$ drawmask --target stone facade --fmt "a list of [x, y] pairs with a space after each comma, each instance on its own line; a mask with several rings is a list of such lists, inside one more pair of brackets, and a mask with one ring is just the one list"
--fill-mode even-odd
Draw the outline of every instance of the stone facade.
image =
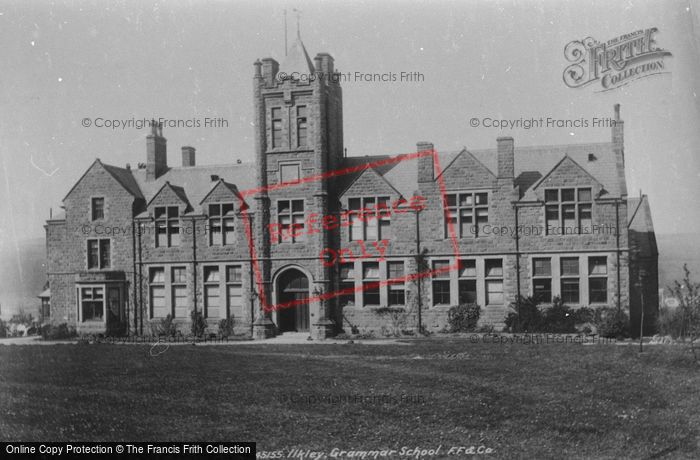
[[[236, 332], [264, 339], [282, 331], [305, 330], [316, 340], [344, 331], [377, 332], [418, 329], [418, 324], [431, 331], [444, 330], [450, 306], [472, 301], [482, 306], [481, 324], [500, 329], [518, 294], [539, 297], [546, 303], [561, 295], [570, 306], [613, 306], [640, 310], [642, 286], [646, 314], [655, 314], [657, 257], [647, 200], [632, 203], [625, 193], [623, 127], [618, 108], [609, 143], [517, 148], [512, 137], [497, 138], [493, 151], [438, 152], [430, 141], [416, 143], [420, 158], [385, 161], [388, 157], [345, 157], [343, 146], [342, 89], [334, 75], [333, 57], [319, 53], [312, 62], [299, 39], [282, 65], [270, 57], [254, 63], [255, 163], [197, 167], [194, 147], [182, 147], [182, 167], [167, 165], [167, 142], [158, 126], [147, 136], [145, 168], [134, 170], [107, 165], [97, 159], [64, 199], [65, 215], [48, 221], [46, 227], [52, 321], [73, 324], [80, 332], [141, 335], [154, 333], [168, 313], [182, 332], [188, 332], [192, 310], [206, 317], [209, 332], [216, 333], [222, 319], [233, 318]], [[367, 210], [379, 209], [379, 217], [362, 219]], [[400, 280], [430, 269], [433, 275]]]

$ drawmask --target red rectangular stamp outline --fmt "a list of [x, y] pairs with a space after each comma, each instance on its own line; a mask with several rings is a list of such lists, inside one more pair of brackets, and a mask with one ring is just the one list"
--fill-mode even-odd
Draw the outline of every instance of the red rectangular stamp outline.
[[[381, 287], [393, 284], [399, 284], [459, 269], [459, 247], [453, 222], [448, 219], [448, 231], [454, 253], [455, 262], [443, 268], [416, 273], [397, 278], [371, 283], [364, 283], [360, 286], [322, 293], [298, 300], [273, 304], [268, 303], [263, 287], [262, 274], [259, 265], [259, 260], [256, 255], [251, 223], [247, 207], [241, 206], [241, 214], [245, 225], [247, 242], [256, 283], [258, 287], [257, 293], [264, 311], [269, 312], [329, 299], [356, 292], [361, 292], [368, 288]], [[239, 191], [241, 198], [253, 197], [259, 194], [332, 178], [363, 171], [372, 168], [431, 156], [433, 160], [433, 167], [440, 191], [442, 209], [444, 214], [446, 207], [446, 189], [438, 156], [436, 150], [432, 149], [413, 153], [403, 154], [388, 158], [355, 166], [343, 168], [305, 177], [297, 180]]]

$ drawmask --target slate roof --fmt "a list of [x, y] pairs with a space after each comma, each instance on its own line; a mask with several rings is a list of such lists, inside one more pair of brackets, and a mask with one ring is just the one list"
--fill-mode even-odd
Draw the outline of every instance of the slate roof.
[[[253, 163], [243, 163], [239, 164], [219, 165], [206, 165], [190, 167], [173, 167], [153, 181], [146, 181], [146, 169], [131, 170], [133, 177], [147, 202], [151, 200], [167, 180], [172, 185], [184, 188], [187, 201], [196, 208], [222, 178], [226, 183], [235, 185], [238, 190], [245, 190], [255, 187], [256, 175]], [[213, 181], [212, 176], [219, 176]]]
[[[198, 206], [217, 184], [221, 180], [233, 190], [242, 191], [256, 187], [255, 164], [247, 163], [170, 168], [155, 180], [146, 182], [146, 169], [127, 169], [100, 163], [129, 193], [148, 202], [161, 190], [167, 181], [183, 200], [192, 205], [190, 212], [199, 213]], [[549, 146], [515, 147], [514, 154], [515, 184], [519, 187], [521, 200], [532, 196], [526, 194], [567, 156], [573, 160], [602, 185], [607, 192], [606, 196], [619, 197], [626, 194], [625, 184], [619, 177], [613, 144], [607, 143], [573, 144]], [[404, 197], [410, 197], [418, 190], [417, 177], [418, 158], [387, 163], [381, 161], [393, 158], [387, 155], [344, 157], [341, 168], [369, 165]], [[448, 169], [459, 154], [466, 150], [494, 174], [497, 174], [497, 149], [472, 150], [463, 148], [458, 150], [438, 152], [438, 161], [443, 172]], [[345, 191], [365, 170], [359, 169], [351, 173], [341, 175], [333, 179], [338, 191]], [[54, 220], [62, 219], [58, 215]], [[647, 224], [651, 225], [651, 216]]]
[[[619, 180], [615, 155], [612, 142], [604, 143], [570, 144], [561, 145], [515, 147], [514, 156], [515, 184], [521, 189], [521, 198], [567, 156], [573, 160], [601, 184], [608, 193], [606, 196], [619, 197], [626, 194], [626, 185]], [[417, 188], [417, 158], [380, 167], [378, 172], [405, 197], [410, 197]], [[497, 149], [465, 149], [493, 173], [497, 176]], [[464, 149], [450, 151], [439, 151], [437, 155], [440, 169], [444, 172]], [[387, 156], [366, 156], [364, 157], [349, 157], [345, 159], [344, 166], [355, 166], [388, 158]], [[348, 182], [355, 179], [349, 174]]]
[[650, 208], [648, 198], [645, 194], [640, 197], [627, 198], [628, 222], [628, 228], [631, 234], [630, 238], [634, 238], [642, 257], [652, 257], [658, 255], [658, 251]]
[[144, 198], [139, 187], [132, 174], [132, 171], [129, 169], [122, 168], [102, 163], [102, 166], [128, 191], [133, 195], [138, 198]]
[[303, 75], [309, 75], [314, 73], [314, 66], [299, 36], [298, 35], [288, 52], [287, 55], [281, 65], [279, 70], [284, 72], [291, 76], [292, 74], [296, 72]]

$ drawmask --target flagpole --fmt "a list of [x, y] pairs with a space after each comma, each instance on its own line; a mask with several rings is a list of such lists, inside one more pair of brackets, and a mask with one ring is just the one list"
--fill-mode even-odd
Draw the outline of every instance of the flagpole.
[[286, 57], [288, 52], [287, 29], [287, 11], [285, 7], [284, 12], [284, 25], [285, 45], [285, 55]]

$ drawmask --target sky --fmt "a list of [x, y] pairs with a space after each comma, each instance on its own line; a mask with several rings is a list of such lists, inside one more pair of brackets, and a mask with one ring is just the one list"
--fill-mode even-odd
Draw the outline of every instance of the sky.
[[[523, 118], [585, 119], [613, 117], [613, 104], [620, 103], [625, 126], [625, 146], [629, 195], [648, 194], [657, 233], [697, 233], [700, 217], [696, 197], [700, 195], [700, 105], [697, 98], [700, 69], [699, 3], [692, 1], [419, 1], [280, 2], [265, 1], [118, 1], [25, 2], [4, 0], [0, 5], [0, 216], [0, 250], [28, 238], [43, 237], [50, 207], [56, 212], [68, 191], [95, 159], [123, 167], [145, 161], [147, 129], [95, 127], [96, 120], [224, 118], [228, 127], [164, 128], [171, 166], [180, 164], [180, 146], [191, 145], [197, 149], [197, 164], [217, 164], [253, 160], [252, 79], [255, 59], [266, 57], [284, 58], [284, 10], [288, 11], [289, 40], [297, 34], [294, 8], [300, 10], [300, 34], [310, 55], [328, 51], [341, 72], [382, 73], [421, 72], [423, 80], [416, 82], [347, 81], [343, 83], [345, 144], [349, 155], [394, 154], [415, 151], [417, 141], [432, 141], [439, 150], [494, 148], [498, 136], [514, 136], [516, 145], [543, 145], [609, 141], [610, 127], [503, 129], [469, 126], [472, 118], [518, 119]], [[673, 53], [666, 61], [666, 74], [640, 79], [614, 91], [598, 92], [594, 85], [569, 89], [561, 78], [567, 64], [563, 51], [567, 43], [589, 37], [603, 41], [650, 26], [658, 28], [656, 45]], [[87, 117], [92, 126], [82, 126]]]

